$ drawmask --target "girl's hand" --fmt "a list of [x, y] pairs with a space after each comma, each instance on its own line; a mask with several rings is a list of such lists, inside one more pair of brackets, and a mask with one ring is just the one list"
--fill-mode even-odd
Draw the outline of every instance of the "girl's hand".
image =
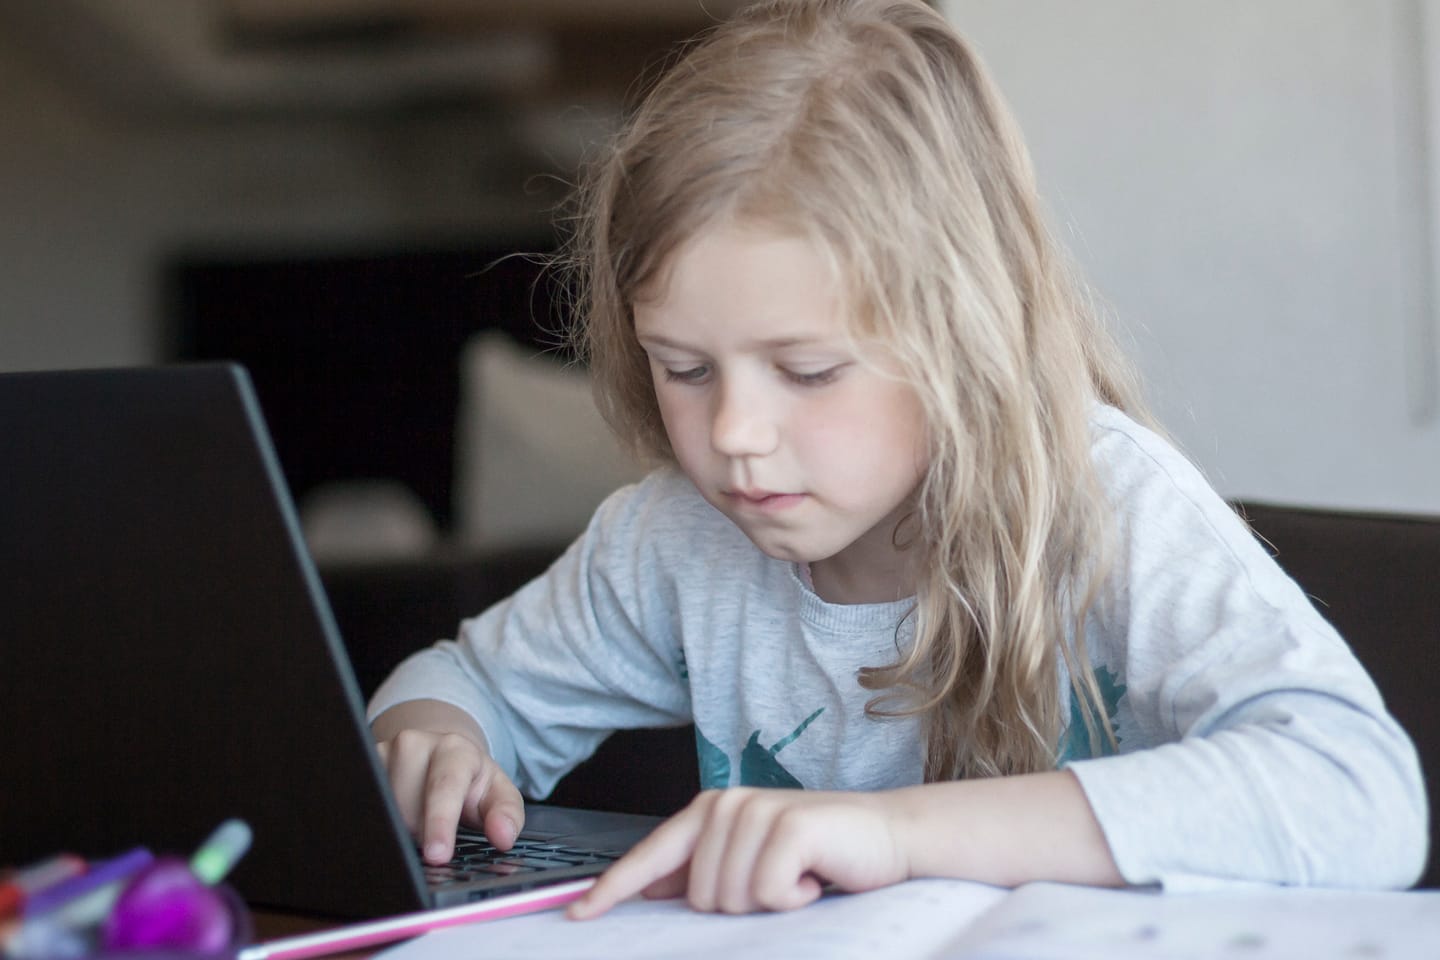
[[908, 879], [909, 871], [884, 794], [847, 793], [745, 788], [704, 792], [608, 869], [585, 896], [571, 905], [567, 913], [574, 919], [591, 919], [638, 892], [655, 899], [685, 895], [696, 910], [732, 913], [793, 909], [817, 900], [826, 882], [849, 892], [868, 890]]
[[406, 717], [400, 712], [413, 705], [406, 702], [381, 715], [372, 726], [377, 737], [377, 751], [388, 772], [392, 790], [404, 823], [421, 845], [423, 858], [429, 864], [443, 864], [453, 856], [457, 823], [483, 832], [490, 842], [501, 849], [510, 849], [524, 822], [524, 803], [519, 791], [483, 746], [484, 740], [467, 716], [463, 724], [402, 726], [405, 720], [434, 720], [430, 717]]

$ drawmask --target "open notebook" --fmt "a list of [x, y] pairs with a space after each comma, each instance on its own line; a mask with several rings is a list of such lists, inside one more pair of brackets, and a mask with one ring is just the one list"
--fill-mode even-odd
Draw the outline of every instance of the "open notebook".
[[298, 524], [247, 375], [237, 366], [220, 364], [0, 375], [0, 708], [6, 742], [0, 763], [0, 864], [22, 864], [64, 849], [99, 858], [141, 843], [163, 852], [187, 853], [225, 818], [242, 817], [254, 828], [254, 846], [230, 878], [253, 904], [342, 917], [370, 917], [463, 901], [595, 873], [659, 822], [654, 818], [530, 805], [523, 838], [539, 846], [468, 875], [423, 866], [393, 804], [364, 722], [360, 694]]
[[1440, 891], [1383, 893], [1240, 886], [1199, 893], [1162, 894], [1153, 890], [1112, 890], [1047, 883], [1028, 884], [1014, 891], [958, 880], [920, 879], [863, 894], [831, 895], [798, 911], [735, 916], [696, 913], [679, 901], [628, 901], [597, 920], [572, 923], [556, 911], [430, 933], [381, 954], [379, 960], [443, 960], [467, 956], [522, 956], [531, 960], [788, 960], [797, 957], [856, 960], [896, 957], [977, 960], [1326, 960], [1431, 960], [1440, 954]]

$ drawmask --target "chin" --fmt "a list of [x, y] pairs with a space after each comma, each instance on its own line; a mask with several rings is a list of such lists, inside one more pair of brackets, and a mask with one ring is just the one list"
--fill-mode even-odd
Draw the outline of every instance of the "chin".
[[746, 531], [747, 536], [758, 549], [770, 558], [786, 562], [812, 564], [826, 560], [835, 555], [839, 550], [811, 544], [803, 544], [792, 541], [779, 541], [755, 536]]
[[780, 561], [798, 563], [809, 563], [808, 555], [803, 554], [789, 548], [768, 545], [752, 539], [752, 541], [766, 556]]
[[811, 552], [800, 549], [794, 544], [772, 542], [763, 537], [757, 538], [748, 531], [744, 531], [753, 544], [763, 553], [770, 558], [785, 562], [804, 563], [812, 562]]

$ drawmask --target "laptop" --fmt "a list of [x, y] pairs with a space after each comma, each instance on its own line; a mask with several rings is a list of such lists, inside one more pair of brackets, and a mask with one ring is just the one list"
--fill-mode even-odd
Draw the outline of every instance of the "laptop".
[[[647, 816], [529, 805], [521, 849], [477, 869], [427, 868], [397, 813], [364, 719], [361, 695], [311, 559], [247, 374], [231, 363], [0, 374], [0, 794], [0, 865], [22, 865], [66, 849], [96, 859], [143, 844], [158, 852], [189, 854], [222, 820], [239, 816], [253, 827], [253, 846], [227, 880], [253, 905], [341, 918], [372, 917], [446, 905], [595, 874], [660, 822]], [[471, 838], [459, 848], [483, 856], [481, 839]]]

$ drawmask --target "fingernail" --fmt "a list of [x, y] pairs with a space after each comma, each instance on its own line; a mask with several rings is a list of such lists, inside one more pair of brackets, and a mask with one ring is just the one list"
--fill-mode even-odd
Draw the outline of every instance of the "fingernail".
[[445, 845], [439, 841], [426, 846], [424, 854], [426, 859], [432, 862], [436, 862], [447, 859]]
[[514, 820], [506, 816], [502, 816], [502, 823], [507, 828], [508, 834], [508, 841], [513, 842], [518, 837], [519, 829]]

